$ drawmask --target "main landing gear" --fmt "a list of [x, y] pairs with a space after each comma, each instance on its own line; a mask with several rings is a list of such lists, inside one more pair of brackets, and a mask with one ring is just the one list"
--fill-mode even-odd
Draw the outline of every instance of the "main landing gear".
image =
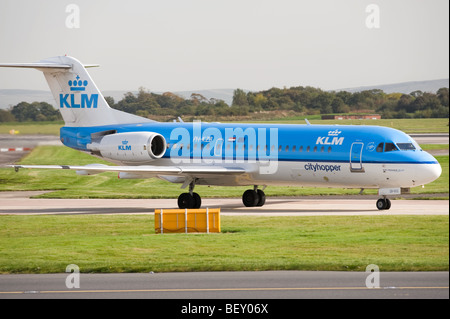
[[199, 194], [194, 192], [193, 192], [195, 185], [192, 181], [189, 185], [189, 192], [187, 193], [182, 193], [178, 198], [178, 207], [181, 209], [193, 209], [191, 208], [197, 209], [201, 207], [201, 198]]
[[[193, 191], [196, 183], [192, 182], [189, 185], [189, 193], [182, 193], [178, 198], [178, 207], [181, 209], [197, 209], [201, 207], [201, 199], [200, 195], [194, 192]], [[255, 184], [254, 189], [246, 190], [242, 196], [242, 200], [243, 204], [247, 207], [251, 207], [262, 206], [265, 204], [266, 197], [264, 191], [260, 189]]]
[[248, 207], [263, 206], [265, 203], [266, 198], [265, 194], [262, 190], [258, 189], [258, 185], [255, 185], [253, 190], [246, 190], [243, 195], [242, 197], [242, 201], [245, 206]]
[[380, 210], [389, 210], [391, 206], [391, 201], [387, 198], [385, 196], [382, 198], [378, 199], [376, 203], [376, 207]]

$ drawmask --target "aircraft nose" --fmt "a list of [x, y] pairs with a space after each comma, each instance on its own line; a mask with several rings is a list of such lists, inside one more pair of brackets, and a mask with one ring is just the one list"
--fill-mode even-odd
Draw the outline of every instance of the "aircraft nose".
[[439, 178], [442, 172], [442, 168], [440, 164], [430, 164], [429, 171], [429, 177], [431, 180], [430, 182], [435, 180]]
[[442, 168], [438, 161], [433, 157], [434, 156], [429, 155], [434, 163], [426, 164], [421, 168], [421, 175], [420, 173], [421, 179], [420, 184], [424, 185], [425, 184], [430, 183], [434, 181], [439, 178], [442, 173]]

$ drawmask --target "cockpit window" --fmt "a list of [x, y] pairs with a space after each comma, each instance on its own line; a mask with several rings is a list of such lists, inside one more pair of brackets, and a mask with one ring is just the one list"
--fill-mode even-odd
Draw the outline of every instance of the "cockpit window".
[[413, 143], [397, 143], [398, 148], [401, 150], [416, 150], [416, 148]]
[[379, 152], [383, 152], [384, 147], [384, 143], [381, 143], [377, 146], [376, 151]]
[[386, 143], [385, 146], [385, 152], [396, 151], [398, 151], [398, 149], [394, 143]]

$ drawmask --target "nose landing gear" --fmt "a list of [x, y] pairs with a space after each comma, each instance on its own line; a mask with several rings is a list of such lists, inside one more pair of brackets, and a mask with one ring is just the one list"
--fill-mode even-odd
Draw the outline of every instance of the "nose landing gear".
[[378, 199], [376, 203], [376, 207], [380, 210], [389, 210], [391, 206], [391, 202], [388, 198], [384, 197], [379, 199]]

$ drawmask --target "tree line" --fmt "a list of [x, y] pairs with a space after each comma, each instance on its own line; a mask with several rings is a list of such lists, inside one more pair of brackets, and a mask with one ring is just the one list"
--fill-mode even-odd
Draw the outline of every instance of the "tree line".
[[[104, 97], [112, 108], [145, 117], [160, 116], [172, 117], [185, 116], [201, 117], [210, 116], [224, 118], [232, 116], [238, 117], [251, 115], [256, 113], [278, 111], [289, 111], [300, 115], [359, 113], [378, 113], [384, 118], [449, 118], [449, 88], [441, 88], [435, 93], [416, 91], [409, 94], [395, 93], [386, 93], [379, 89], [367, 90], [353, 93], [346, 91], [324, 91], [318, 88], [300, 86], [288, 88], [272, 88], [268, 90], [256, 92], [246, 92], [241, 89], [235, 89], [231, 107], [222, 100], [213, 98], [209, 99], [198, 93], [194, 93], [187, 99], [170, 92], [159, 94], [153, 93], [142, 88], [135, 94], [128, 91], [118, 103], [111, 97]], [[6, 110], [0, 110], [0, 122], [19, 121], [47, 121], [62, 120], [59, 112], [46, 102], [22, 102]]]
[[381, 90], [375, 89], [351, 93], [347, 91], [330, 92], [310, 87], [293, 87], [284, 89], [274, 88], [259, 92], [245, 92], [239, 89], [234, 91], [233, 105], [241, 105], [249, 112], [254, 112], [276, 110], [290, 110], [307, 115], [318, 114], [366, 113], [378, 113], [384, 118], [445, 118], [449, 116], [449, 88], [441, 88], [435, 93], [416, 91], [409, 94], [395, 93], [385, 93]]
[[9, 122], [44, 121], [53, 121], [62, 120], [62, 118], [59, 111], [55, 109], [52, 105], [46, 102], [35, 102], [31, 103], [25, 102], [21, 102], [16, 105], [11, 107], [7, 110], [0, 110], [0, 122]]

